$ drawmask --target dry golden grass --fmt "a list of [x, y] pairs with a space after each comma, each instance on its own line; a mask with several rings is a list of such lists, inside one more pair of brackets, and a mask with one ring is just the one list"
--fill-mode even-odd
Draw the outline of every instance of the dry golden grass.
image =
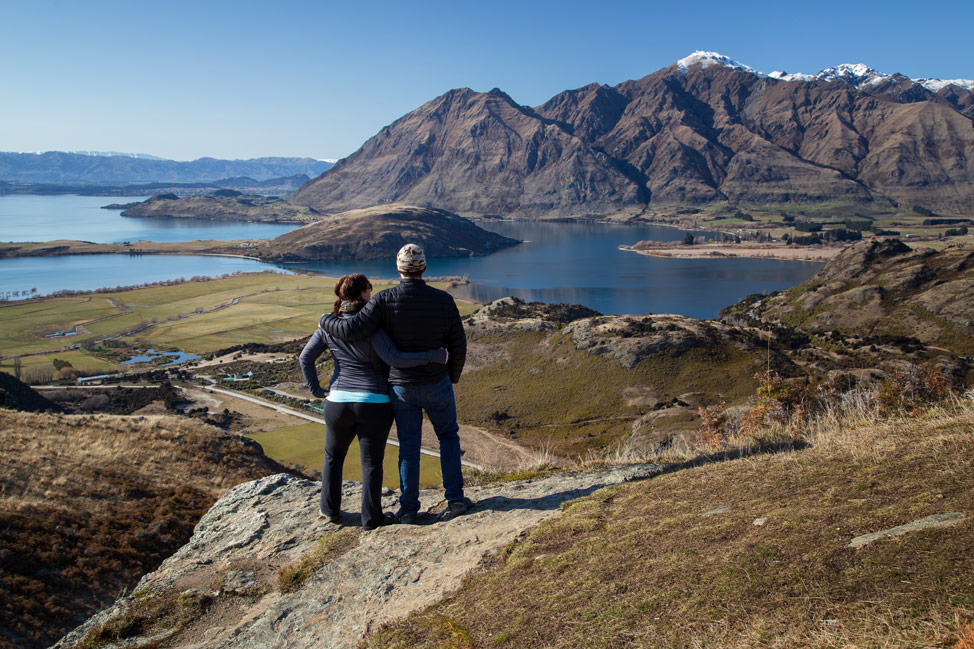
[[257, 446], [245, 438], [226, 434], [218, 429], [174, 417], [124, 417], [104, 415], [79, 416], [34, 414], [0, 410], [0, 592], [0, 646], [42, 647], [53, 643], [66, 631], [112, 601], [120, 591], [151, 570], [188, 540], [198, 519], [224, 491], [241, 482], [277, 472], [282, 469], [262, 455]]
[[[908, 417], [881, 418], [871, 400], [848, 401], [842, 410], [824, 414], [803, 431], [811, 445], [807, 450], [753, 456], [670, 472], [651, 480], [608, 488], [567, 505], [563, 515], [540, 526], [523, 541], [516, 542], [448, 599], [379, 632], [363, 645], [374, 648], [437, 647], [575, 647], [718, 647], [730, 649], [757, 647], [965, 647], [974, 610], [974, 569], [969, 558], [974, 539], [974, 396], [967, 394]], [[883, 530], [933, 514], [962, 511], [967, 517], [954, 527], [915, 532], [852, 549], [849, 540], [864, 533]]]

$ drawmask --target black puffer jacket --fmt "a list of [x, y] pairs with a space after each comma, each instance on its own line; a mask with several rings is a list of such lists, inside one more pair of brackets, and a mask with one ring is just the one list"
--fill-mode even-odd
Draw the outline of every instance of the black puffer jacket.
[[[387, 376], [391, 367], [413, 367], [429, 363], [436, 363], [445, 368], [447, 353], [443, 348], [421, 352], [402, 352], [397, 349], [383, 330], [379, 328], [367, 338], [349, 342], [334, 339], [319, 328], [311, 337], [299, 357], [300, 366], [308, 388], [317, 396], [322, 392], [315, 365], [317, 359], [327, 349], [331, 350], [338, 377], [329, 389], [378, 394], [388, 394]], [[352, 317], [346, 313], [343, 318]]]
[[330, 335], [343, 340], [357, 340], [368, 336], [379, 327], [383, 328], [401, 352], [420, 352], [445, 347], [449, 354], [447, 366], [433, 364], [401, 369], [391, 368], [389, 382], [396, 385], [423, 384], [435, 383], [448, 375], [453, 383], [458, 383], [466, 358], [466, 339], [459, 313], [453, 298], [446, 292], [429, 286], [421, 278], [402, 279], [398, 286], [380, 292], [353, 317], [337, 318], [327, 313], [321, 318], [320, 327]]

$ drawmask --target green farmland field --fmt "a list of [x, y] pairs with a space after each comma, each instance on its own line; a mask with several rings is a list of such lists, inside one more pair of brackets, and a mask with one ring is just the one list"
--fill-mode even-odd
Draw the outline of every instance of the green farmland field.
[[[23, 367], [49, 363], [53, 357], [64, 358], [69, 353], [74, 368], [111, 369], [119, 367], [76, 348], [89, 340], [115, 336], [141, 326], [146, 327], [121, 339], [129, 346], [141, 348], [176, 349], [193, 353], [204, 353], [248, 342], [273, 343], [309, 335], [315, 328], [321, 313], [331, 309], [334, 299], [332, 278], [277, 274], [268, 272], [231, 276], [225, 278], [117, 292], [0, 305], [0, 352], [2, 367], [12, 366], [12, 356], [34, 354], [21, 359]], [[49, 338], [45, 334], [72, 330], [77, 325], [81, 325], [78, 335]], [[464, 315], [476, 310], [476, 305], [460, 302], [458, 306]], [[377, 290], [390, 286], [377, 284]]]
[[[250, 434], [250, 437], [261, 444], [266, 455], [279, 462], [299, 465], [310, 471], [320, 471], [324, 456], [325, 428], [323, 424], [308, 423], [267, 432]], [[434, 487], [441, 484], [441, 477], [439, 459], [422, 454], [421, 459], [421, 488]], [[383, 486], [395, 489], [399, 487], [397, 462], [398, 448], [393, 446], [387, 446], [384, 461]], [[356, 440], [350, 448], [344, 464], [343, 478], [347, 480], [361, 481], [361, 468], [359, 447]], [[348, 503], [347, 508], [355, 509], [358, 503]]]

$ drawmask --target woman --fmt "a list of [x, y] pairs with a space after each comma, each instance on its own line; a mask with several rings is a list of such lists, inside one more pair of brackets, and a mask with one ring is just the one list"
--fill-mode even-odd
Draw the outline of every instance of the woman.
[[[387, 376], [390, 365], [401, 368], [433, 363], [446, 364], [447, 356], [445, 349], [411, 353], [399, 352], [383, 330], [379, 329], [368, 338], [350, 343], [333, 338], [319, 328], [312, 336], [299, 357], [300, 364], [307, 385], [315, 397], [322, 398], [325, 394], [319, 383], [314, 363], [326, 348], [331, 350], [336, 369], [325, 404], [326, 440], [320, 507], [320, 514], [334, 523], [339, 521], [343, 463], [352, 440], [358, 436], [361, 454], [362, 474], [362, 526], [366, 531], [392, 522], [392, 516], [381, 511], [382, 465], [387, 439], [393, 420], [393, 413], [388, 394]], [[335, 288], [337, 299], [332, 313], [337, 317], [349, 317], [361, 309], [371, 298], [372, 285], [363, 274], [349, 274], [339, 279]]]

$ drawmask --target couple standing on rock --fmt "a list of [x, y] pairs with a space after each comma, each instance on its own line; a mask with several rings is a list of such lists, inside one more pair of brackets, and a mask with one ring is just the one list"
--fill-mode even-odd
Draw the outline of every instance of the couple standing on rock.
[[[343, 463], [352, 440], [359, 437], [362, 469], [362, 526], [367, 530], [393, 523], [416, 524], [418, 520], [422, 414], [425, 410], [438, 438], [443, 483], [448, 504], [444, 519], [464, 514], [473, 504], [464, 496], [460, 444], [453, 384], [459, 380], [466, 357], [466, 338], [456, 304], [450, 294], [427, 285], [422, 276], [426, 269], [425, 255], [419, 245], [407, 244], [396, 254], [401, 283], [372, 298], [370, 281], [360, 273], [340, 277], [334, 290], [338, 298], [332, 313], [324, 315], [299, 358], [307, 386], [318, 399], [326, 395], [319, 383], [314, 361], [329, 348], [336, 366], [325, 405], [326, 441], [323, 467], [320, 513], [334, 523], [339, 521]], [[384, 451], [393, 420], [396, 424], [399, 444], [400, 507], [396, 515], [381, 512], [381, 498]]]

